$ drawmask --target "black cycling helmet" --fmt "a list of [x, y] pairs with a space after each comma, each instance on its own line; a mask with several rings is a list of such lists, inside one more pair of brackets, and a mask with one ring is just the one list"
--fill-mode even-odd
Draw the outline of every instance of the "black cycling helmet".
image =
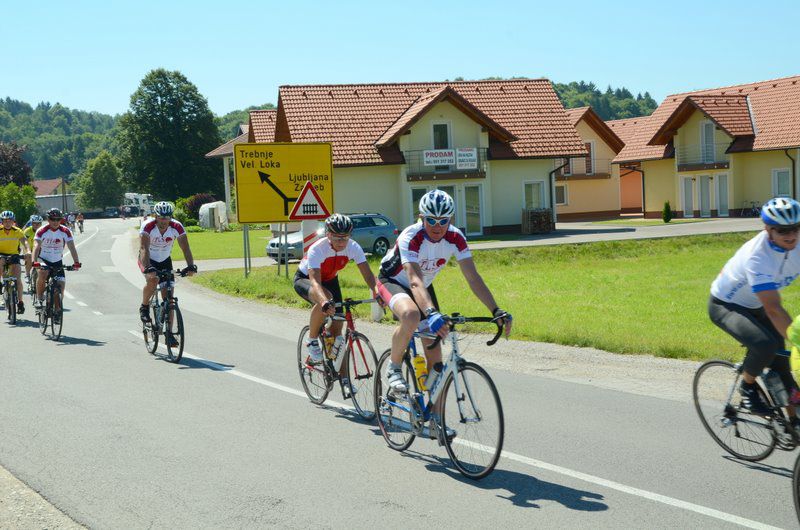
[[353, 229], [353, 222], [348, 216], [336, 213], [326, 219], [325, 224], [326, 231], [329, 232], [339, 234], [350, 234]]
[[46, 215], [48, 219], [55, 220], [61, 219], [63, 218], [63, 214], [62, 213], [59, 209], [55, 208], [52, 208], [47, 211]]

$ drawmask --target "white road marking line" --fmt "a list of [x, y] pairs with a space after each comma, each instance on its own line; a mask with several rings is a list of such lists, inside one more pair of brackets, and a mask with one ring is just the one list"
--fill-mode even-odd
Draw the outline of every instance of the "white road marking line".
[[[603, 487], [677, 508], [693, 512], [727, 522], [750, 528], [762, 530], [781, 530], [776, 527], [696, 504], [626, 485], [613, 481], [507, 451], [502, 451], [501, 456], [510, 460], [533, 467], [549, 471]], [[220, 364], [189, 354], [184, 351], [183, 356], [192, 359], [213, 369], [238, 377], [293, 395], [306, 399], [306, 394], [298, 390], [232, 369]], [[476, 443], [456, 439], [459, 444], [471, 447], [491, 454], [495, 452], [490, 448]], [[326, 399], [326, 405], [330, 405], [351, 411], [355, 410], [342, 403]], [[140, 333], [130, 330], [131, 334], [141, 339]], [[158, 347], [166, 349], [162, 344]]]
[[77, 301], [76, 304], [82, 307], [87, 307], [89, 306], [85, 303], [81, 301]]
[[103, 316], [103, 313], [102, 313], [98, 311], [92, 311], [95, 315], [99, 316]]
[[81, 246], [82, 245], [87, 242], [99, 233], [99, 227], [95, 227], [95, 231], [88, 237], [84, 240], [80, 242], [75, 245], [76, 248]]
[[110, 273], [114, 273], [118, 272], [118, 268], [114, 266], [103, 266], [101, 267], [103, 271], [103, 272]]
[[64, 294], [68, 299], [73, 300], [76, 298], [68, 291], [65, 291]]
[[101, 250], [102, 253], [109, 253], [113, 252], [109, 249], [107, 250]]

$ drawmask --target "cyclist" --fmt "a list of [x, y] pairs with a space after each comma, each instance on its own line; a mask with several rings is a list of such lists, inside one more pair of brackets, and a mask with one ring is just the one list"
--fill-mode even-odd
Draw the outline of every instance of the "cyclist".
[[67, 217], [67, 221], [68, 227], [72, 230], [76, 229], [75, 228], [75, 214], [71, 212], [69, 212]]
[[[350, 238], [354, 224], [348, 216], [336, 213], [326, 219], [325, 224], [326, 237], [320, 239], [311, 246], [299, 265], [294, 278], [294, 289], [304, 299], [313, 305], [311, 312], [309, 326], [309, 340], [306, 344], [310, 362], [316, 364], [322, 362], [322, 352], [318, 337], [326, 315], [343, 314], [343, 309], [335, 307], [335, 303], [341, 303], [343, 299], [338, 277], [338, 273], [351, 261], [355, 262], [365, 282], [377, 300], [376, 281], [360, 245]], [[343, 321], [334, 321], [331, 326], [331, 331], [334, 336], [340, 336], [342, 328]]]
[[[23, 283], [20, 279], [20, 249], [22, 249], [26, 255], [28, 251], [27, 241], [22, 231], [15, 224], [15, 216], [12, 211], [8, 210], [0, 212], [0, 220], [2, 220], [2, 229], [0, 229], [0, 279], [4, 278], [6, 266], [8, 266], [10, 274], [18, 279], [17, 284], [17, 293], [18, 297], [17, 310], [17, 314], [23, 314], [25, 310], [23, 300]], [[4, 285], [1, 280], [0, 285]]]
[[[477, 271], [465, 238], [462, 232], [450, 224], [455, 211], [453, 199], [444, 191], [433, 190], [423, 195], [419, 202], [419, 221], [403, 230], [394, 246], [382, 259], [378, 281], [378, 289], [381, 296], [399, 320], [399, 326], [395, 329], [392, 340], [391, 355], [387, 376], [390, 388], [397, 392], [406, 392], [409, 386], [401, 372], [402, 357], [416, 329], [429, 330], [444, 339], [450, 331], [441, 313], [432, 282], [451, 257], [455, 257], [471, 290], [495, 317], [500, 317], [500, 323], [505, 325], [506, 337], [511, 333], [512, 316], [498, 307], [492, 294]], [[441, 365], [441, 346], [428, 350], [429, 341], [424, 341], [429, 373]]]
[[800, 228], [800, 203], [790, 198], [773, 198], [761, 208], [761, 218], [764, 223], [764, 230], [744, 244], [726, 264], [712, 284], [708, 310], [711, 321], [745, 346], [747, 351], [743, 364], [742, 382], [739, 389], [743, 406], [758, 415], [768, 415], [770, 411], [757, 389], [756, 379], [768, 365], [778, 372], [785, 387], [792, 397], [787, 408], [794, 428], [800, 433], [800, 419], [795, 417], [794, 406], [798, 401], [797, 384], [792, 376], [789, 357], [777, 354], [784, 351], [788, 327], [793, 322], [782, 304], [779, 291], [800, 275], [800, 251], [797, 247]]
[[[35, 235], [43, 223], [43, 218], [36, 214], [30, 216], [30, 218], [23, 231], [28, 243], [28, 249], [32, 252], [34, 248], [34, 241]], [[30, 278], [32, 267], [32, 260], [30, 254], [25, 254], [25, 271], [27, 279], [30, 280]]]
[[[161, 201], [154, 206], [155, 217], [142, 225], [140, 231], [140, 248], [138, 265], [147, 280], [142, 293], [142, 303], [140, 307], [140, 317], [143, 323], [150, 323], [149, 302], [158, 285], [157, 271], [171, 271], [173, 266], [170, 255], [173, 245], [177, 240], [188, 266], [183, 271], [190, 276], [197, 272], [189, 244], [187, 235], [182, 224], [171, 217], [175, 207], [169, 202]], [[177, 346], [177, 339], [168, 334], [167, 341], [170, 346]], [[166, 297], [166, 289], [161, 293]]]
[[70, 252], [75, 270], [79, 270], [81, 266], [73, 239], [72, 233], [69, 228], [61, 224], [64, 215], [58, 208], [51, 208], [46, 215], [48, 223], [37, 231], [34, 238], [35, 246], [33, 253], [33, 261], [37, 264], [40, 260], [47, 267], [41, 268], [37, 276], [36, 293], [34, 304], [38, 309], [42, 307], [42, 297], [47, 277], [52, 273], [60, 275], [55, 278], [59, 283], [62, 297], [65, 289], [65, 279], [63, 275], [63, 263], [62, 263], [64, 247], [67, 246]]
[[82, 213], [83, 212], [78, 212], [76, 219], [79, 229], [80, 232], [83, 233], [84, 227], [84, 217]]

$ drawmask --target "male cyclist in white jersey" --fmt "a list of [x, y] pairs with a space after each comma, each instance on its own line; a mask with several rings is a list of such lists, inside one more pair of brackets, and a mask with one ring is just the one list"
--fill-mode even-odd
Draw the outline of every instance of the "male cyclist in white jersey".
[[[395, 245], [382, 259], [378, 282], [378, 292], [400, 322], [393, 335], [390, 360], [387, 377], [391, 389], [396, 392], [407, 392], [408, 384], [400, 371], [403, 355], [414, 333], [420, 326], [420, 321], [433, 332], [445, 339], [450, 330], [439, 311], [438, 302], [431, 282], [446, 264], [451, 256], [455, 257], [470, 288], [475, 295], [495, 317], [501, 317], [500, 323], [505, 324], [506, 336], [511, 332], [512, 316], [498, 307], [492, 294], [477, 271], [465, 238], [461, 231], [450, 224], [455, 211], [452, 197], [440, 190], [434, 190], [425, 194], [419, 201], [419, 221], [405, 229], [399, 236]], [[441, 345], [431, 350], [427, 348], [429, 341], [423, 341], [426, 346], [424, 350], [427, 358], [429, 373], [437, 369], [441, 360]]]
[[[62, 212], [56, 208], [51, 208], [46, 215], [48, 223], [40, 228], [34, 236], [35, 246], [32, 258], [35, 264], [41, 262], [46, 266], [39, 270], [37, 275], [36, 294], [34, 304], [37, 308], [42, 308], [42, 298], [46, 281], [50, 274], [58, 274], [55, 278], [59, 283], [62, 296], [65, 290], [65, 279], [63, 275], [63, 253], [65, 246], [69, 249], [73, 262], [73, 269], [78, 270], [81, 266], [71, 230], [62, 224], [63, 216]], [[53, 318], [60, 319], [60, 311]]]
[[[313, 305], [310, 316], [309, 331], [309, 341], [306, 346], [310, 360], [314, 365], [322, 361], [322, 353], [318, 338], [320, 329], [326, 317], [343, 312], [341, 308], [335, 308], [335, 303], [341, 303], [343, 299], [338, 277], [338, 273], [351, 261], [355, 262], [364, 280], [377, 300], [377, 294], [375, 277], [370, 269], [361, 246], [350, 238], [353, 227], [352, 220], [347, 216], [340, 214], [333, 214], [325, 222], [326, 237], [320, 239], [311, 246], [299, 266], [294, 278], [294, 290], [304, 299]], [[335, 336], [341, 335], [342, 321], [334, 321], [331, 326], [331, 333]]]
[[[194, 275], [197, 271], [189, 245], [187, 235], [182, 224], [171, 217], [175, 207], [170, 203], [163, 201], [154, 206], [155, 219], [151, 219], [142, 225], [140, 231], [140, 248], [138, 264], [146, 279], [146, 283], [143, 289], [140, 316], [141, 320], [146, 323], [150, 321], [149, 310], [149, 302], [158, 285], [157, 271], [172, 271], [171, 251], [176, 239], [182, 251], [188, 266], [183, 271], [190, 276]], [[177, 340], [170, 335], [166, 338], [170, 346], [177, 345]]]
[[780, 291], [800, 275], [800, 249], [797, 249], [800, 226], [800, 203], [790, 198], [774, 198], [762, 206], [761, 217], [765, 225], [764, 230], [744, 244], [726, 264], [712, 285], [708, 311], [712, 322], [732, 336], [748, 349], [743, 364], [742, 382], [739, 391], [742, 397], [742, 405], [754, 414], [767, 415], [771, 411], [760, 395], [755, 379], [768, 366], [777, 371], [791, 398], [788, 410], [792, 419], [792, 425], [800, 434], [800, 421], [794, 415], [794, 405], [798, 403], [797, 384], [792, 375], [789, 358], [778, 354], [784, 351], [788, 328], [793, 321], [781, 303]]

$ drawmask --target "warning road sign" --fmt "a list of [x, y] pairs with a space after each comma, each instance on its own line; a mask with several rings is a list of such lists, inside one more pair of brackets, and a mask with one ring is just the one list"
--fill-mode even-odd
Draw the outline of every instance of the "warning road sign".
[[323, 219], [329, 217], [330, 213], [323, 201], [311, 182], [307, 182], [289, 215], [289, 220], [304, 220]]
[[[288, 222], [294, 205], [300, 197], [310, 197], [307, 207], [300, 206], [297, 219], [314, 219], [323, 218], [322, 212], [333, 211], [333, 178], [331, 145], [327, 143], [266, 143], [262, 144], [238, 144], [234, 146], [235, 179], [238, 223], [272, 223]], [[320, 213], [313, 217], [301, 217], [305, 215], [313, 216], [314, 206]], [[305, 192], [310, 187], [312, 192]]]

